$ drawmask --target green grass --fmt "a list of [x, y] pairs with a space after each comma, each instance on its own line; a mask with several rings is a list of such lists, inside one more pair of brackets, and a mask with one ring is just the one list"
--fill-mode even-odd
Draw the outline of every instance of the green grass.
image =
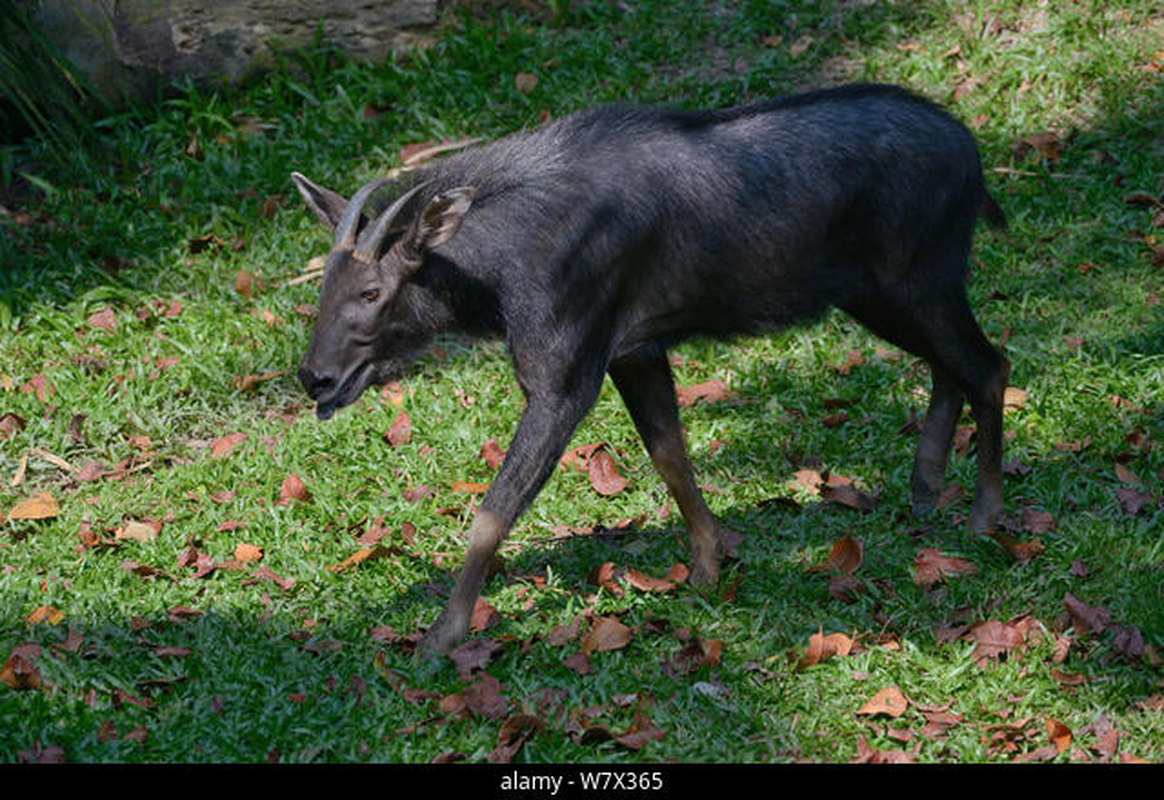
[[[425, 761], [453, 752], [480, 762], [496, 747], [502, 720], [439, 706], [468, 685], [449, 663], [414, 664], [406, 644], [371, 635], [387, 625], [404, 637], [433, 622], [456, 573], [473, 498], [453, 482], [488, 483], [493, 473], [478, 454], [488, 438], [507, 444], [523, 405], [501, 345], [446, 338], [402, 382], [401, 406], [373, 392], [326, 424], [316, 421], [293, 376], [312, 324], [297, 308], [317, 301], [318, 284], [287, 285], [329, 243], [288, 182], [294, 168], [344, 192], [396, 165], [402, 144], [464, 136], [495, 137], [595, 103], [623, 100], [718, 106], [842, 80], [897, 81], [945, 103], [979, 135], [991, 187], [1011, 218], [1011, 233], [980, 235], [970, 293], [988, 336], [1005, 344], [1026, 403], [1006, 416], [1007, 457], [1024, 468], [1006, 479], [1007, 516], [1049, 511], [1051, 530], [1011, 534], [1046, 548], [1026, 565], [961, 527], [966, 497], [922, 522], [908, 518], [908, 474], [916, 437], [898, 430], [925, 407], [928, 375], [911, 357], [899, 358], [841, 314], [767, 339], [682, 345], [678, 383], [725, 380], [737, 399], [683, 410], [692, 456], [712, 510], [746, 537], [717, 587], [648, 594], [621, 583], [621, 595], [587, 580], [603, 561], [658, 576], [688, 557], [680, 521], [609, 383], [573, 443], [607, 442], [629, 487], [613, 498], [596, 495], [583, 472], [560, 469], [516, 528], [484, 596], [503, 619], [479, 636], [502, 644], [487, 666], [513, 711], [536, 713], [547, 726], [515, 755], [520, 762], [851, 761], [859, 744], [935, 762], [1002, 761], [1047, 747], [1046, 719], [1061, 720], [1074, 735], [1059, 761], [1104, 758], [1100, 717], [1120, 732], [1114, 756], [1164, 759], [1164, 716], [1137, 704], [1160, 693], [1160, 667], [1122, 654], [1113, 631], [1078, 637], [1063, 605], [1068, 592], [1137, 631], [1155, 654], [1164, 649], [1163, 455], [1164, 327], [1154, 211], [1124, 198], [1160, 192], [1164, 157], [1164, 19], [1153, 2], [746, 3], [702, 6], [657, 0], [625, 9], [600, 3], [535, 16], [449, 13], [431, 48], [381, 65], [352, 65], [325, 51], [287, 55], [288, 70], [240, 88], [184, 88], [157, 107], [101, 121], [102, 139], [81, 172], [40, 172], [33, 201], [0, 219], [0, 411], [26, 423], [0, 440], [0, 513], [41, 491], [58, 499], [55, 519], [6, 524], [0, 537], [0, 658], [22, 643], [38, 643], [42, 690], [0, 688], [0, 761], [56, 744], [72, 762]], [[635, 632], [627, 647], [594, 654], [588, 676], [562, 666], [579, 645], [551, 646], [546, 635], [581, 615], [616, 615]], [[1023, 650], [978, 667], [972, 641], [942, 641], [944, 625], [1009, 620], [1029, 612], [1044, 632]], [[857, 512], [788, 486], [796, 470], [810, 465], [852, 478], [879, 497], [872, 512]], [[846, 533], [865, 545], [855, 603], [830, 597], [827, 573], [810, 571]], [[914, 582], [913, 561], [922, 547], [972, 560], [978, 569], [925, 590]], [[797, 671], [796, 662], [818, 630], [859, 636], [860, 652]], [[666, 735], [638, 750], [576, 736], [582, 721], [621, 734], [644, 715]], [[165, 520], [156, 540], [79, 550], [83, 523], [106, 539], [127, 520]], [[178, 561], [191, 547], [223, 564], [242, 542], [263, 548], [262, 562], [200, 578]], [[391, 531], [389, 554], [342, 571], [328, 570], [360, 549], [355, 539], [379, 516]], [[913, 704], [897, 720], [855, 712], [885, 686], [897, 686]], [[690, 640], [723, 641], [718, 664], [665, 670]], [[1119, 505], [1117, 459], [1153, 499], [1134, 517]], [[122, 474], [82, 483], [31, 447], [81, 467], [93, 461]], [[1014, 152], [1020, 138], [1054, 130], [1062, 155]], [[922, 734], [929, 706], [963, 716], [943, 737]], [[393, 449], [380, 438], [403, 409], [414, 425], [411, 442]], [[309, 486], [311, 502], [278, 505], [280, 485], [293, 472]], [[948, 480], [973, 488], [973, 454], [952, 457]], [[211, 459], [210, 442], [235, 431], [248, 435], [226, 458]], [[630, 530], [565, 537], [561, 526], [596, 528], [642, 517]], [[845, 425], [823, 426], [834, 398], [849, 401]], [[235, 289], [240, 269], [263, 280], [251, 298]], [[38, 160], [35, 142], [5, 150], [16, 163]], [[234, 376], [283, 371], [244, 393]], [[57, 624], [26, 622], [43, 605], [64, 614]], [[108, 307], [116, 329], [93, 329], [86, 319]], [[261, 567], [296, 583], [286, 590], [253, 574]], [[1064, 662], [1053, 662], [1055, 635], [1074, 642]], [[76, 652], [53, 651], [71, 629], [82, 640]], [[165, 572], [149, 579], [124, 568], [127, 560]], [[864, 359], [846, 375], [834, 369], [855, 349]], [[515, 89], [517, 72], [539, 76], [529, 94]], [[31, 388], [39, 374], [53, 387], [43, 403]], [[195, 253], [190, 240], [211, 235], [221, 244]], [[996, 725], [1019, 723], [1008, 751]], [[201, 616], [173, 622], [174, 607], [195, 608]], [[1089, 678], [1064, 688], [1053, 670]], [[413, 503], [402, 494], [423, 485], [432, 495]]]

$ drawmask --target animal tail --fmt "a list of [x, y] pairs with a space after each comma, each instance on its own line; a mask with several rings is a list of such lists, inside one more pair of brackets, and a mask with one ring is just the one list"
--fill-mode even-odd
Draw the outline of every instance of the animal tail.
[[1007, 231], [1008, 225], [1006, 215], [995, 199], [989, 193], [985, 193], [981, 209], [983, 216], [992, 229], [999, 231]]

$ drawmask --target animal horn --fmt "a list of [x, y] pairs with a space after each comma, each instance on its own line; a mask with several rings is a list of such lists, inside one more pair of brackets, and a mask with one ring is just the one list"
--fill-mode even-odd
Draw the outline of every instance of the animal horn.
[[336, 227], [334, 243], [336, 248], [347, 248], [354, 247], [356, 242], [356, 233], [363, 206], [374, 192], [387, 183], [388, 179], [378, 179], [364, 186], [355, 193], [348, 203], [339, 222]]
[[417, 192], [432, 182], [426, 181], [415, 186], [402, 195], [389, 206], [374, 222], [365, 232], [355, 250], [354, 255], [357, 259], [368, 262], [375, 261], [380, 248], [394, 219]]

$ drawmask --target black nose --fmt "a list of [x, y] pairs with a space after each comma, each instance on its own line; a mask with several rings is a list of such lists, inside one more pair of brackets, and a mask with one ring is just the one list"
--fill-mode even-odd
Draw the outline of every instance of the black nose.
[[301, 366], [298, 371], [298, 377], [302, 386], [311, 399], [317, 399], [331, 389], [335, 384], [335, 379], [329, 376], [320, 374], [305, 366]]

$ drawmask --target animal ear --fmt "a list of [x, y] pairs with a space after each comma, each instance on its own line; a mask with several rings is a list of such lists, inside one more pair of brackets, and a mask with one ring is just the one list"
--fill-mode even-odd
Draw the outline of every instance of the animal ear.
[[437, 247], [450, 239], [459, 228], [472, 204], [476, 189], [466, 186], [448, 190], [435, 195], [418, 217], [410, 234], [412, 251], [418, 253]]
[[297, 172], [291, 172], [291, 178], [308, 206], [328, 229], [334, 232], [348, 204], [348, 200], [335, 192], [315, 184], [305, 176]]

